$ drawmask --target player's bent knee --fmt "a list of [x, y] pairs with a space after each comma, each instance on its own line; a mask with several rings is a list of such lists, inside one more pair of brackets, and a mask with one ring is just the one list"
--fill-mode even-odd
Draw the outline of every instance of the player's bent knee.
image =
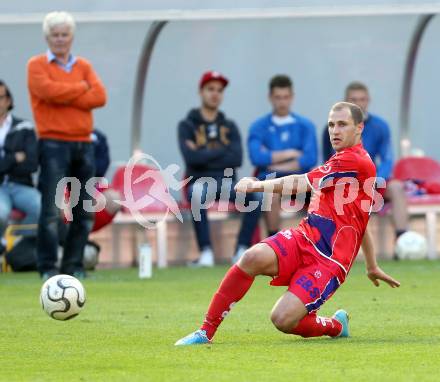
[[271, 264], [271, 258], [269, 258], [266, 249], [260, 245], [256, 245], [245, 251], [243, 255], [238, 262], [238, 266], [245, 271], [250, 274], [256, 275], [264, 273]]
[[275, 327], [280, 331], [286, 333], [291, 333], [294, 328], [298, 325], [299, 321], [294, 319], [291, 317], [283, 313], [277, 312], [276, 310], [272, 312], [271, 316], [271, 320]]
[[258, 264], [257, 264], [259, 260], [258, 257], [258, 251], [254, 250], [254, 246], [244, 252], [243, 256], [240, 259], [238, 263], [239, 267], [243, 269], [249, 271], [250, 269], [253, 273], [258, 270]]

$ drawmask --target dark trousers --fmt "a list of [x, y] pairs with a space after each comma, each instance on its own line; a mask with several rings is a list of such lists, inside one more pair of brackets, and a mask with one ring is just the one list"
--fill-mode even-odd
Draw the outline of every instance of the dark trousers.
[[[211, 246], [211, 242], [209, 232], [209, 224], [207, 214], [207, 209], [202, 206], [214, 200], [228, 200], [232, 202], [236, 201], [237, 195], [234, 189], [235, 183], [232, 179], [224, 180], [222, 188], [222, 179], [215, 179], [215, 182], [210, 181], [209, 186], [202, 178], [192, 183], [188, 186], [187, 194], [188, 200], [191, 204], [191, 214], [198, 244], [200, 251], [205, 248]], [[249, 202], [258, 202], [258, 207], [248, 212], [244, 212], [240, 231], [236, 245], [250, 247], [253, 234], [261, 214], [261, 203], [263, 195], [260, 193], [251, 193], [244, 196], [243, 194], [239, 197], [244, 198], [244, 206], [249, 206]]]
[[58, 183], [65, 177], [76, 177], [81, 185], [78, 203], [72, 210], [73, 220], [69, 226], [64, 246], [63, 258], [60, 273], [72, 274], [77, 271], [83, 271], [82, 263], [84, 247], [93, 224], [93, 214], [84, 210], [83, 201], [90, 200], [91, 196], [87, 194], [85, 187], [87, 181], [94, 176], [94, 154], [92, 144], [87, 142], [71, 142], [47, 139], [41, 139], [39, 143], [39, 161], [40, 165], [39, 188], [42, 199], [42, 205], [38, 230], [37, 251], [38, 269], [41, 274], [48, 271], [54, 270], [57, 257], [57, 248], [59, 241], [58, 225], [60, 217], [60, 209], [56, 206], [55, 199]]

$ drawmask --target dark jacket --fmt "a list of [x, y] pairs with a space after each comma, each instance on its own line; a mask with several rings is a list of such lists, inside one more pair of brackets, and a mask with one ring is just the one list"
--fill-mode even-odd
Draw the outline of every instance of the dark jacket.
[[[203, 177], [223, 177], [224, 169], [229, 168], [235, 168], [241, 166], [242, 162], [242, 149], [240, 133], [237, 127], [233, 121], [226, 118], [221, 111], [214, 122], [206, 122], [201, 115], [199, 109], [193, 109], [188, 114], [186, 118], [179, 123], [178, 130], [178, 136], [180, 149], [186, 165], [186, 175], [194, 177], [193, 181], [198, 178]], [[187, 140], [194, 142], [198, 149], [193, 150], [188, 147], [185, 142]]]
[[[3, 149], [0, 156], [0, 183], [4, 183], [5, 177], [8, 181], [26, 185], [33, 186], [32, 175], [38, 168], [37, 142], [34, 127], [32, 123], [26, 120], [20, 119], [12, 115], [12, 123], [11, 128], [6, 137]], [[26, 158], [22, 163], [17, 163], [15, 159], [15, 153], [21, 151], [26, 154]]]
[[110, 155], [109, 148], [106, 136], [98, 129], [94, 129], [92, 133], [92, 140], [94, 149], [95, 165], [95, 177], [104, 177], [109, 167], [110, 163]]

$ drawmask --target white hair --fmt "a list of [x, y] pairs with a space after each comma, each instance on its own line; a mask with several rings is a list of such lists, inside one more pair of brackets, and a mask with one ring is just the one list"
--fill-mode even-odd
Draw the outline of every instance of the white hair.
[[62, 11], [54, 11], [56, 12], [51, 12], [46, 15], [43, 21], [43, 31], [45, 36], [47, 37], [54, 26], [61, 25], [68, 25], [73, 35], [75, 28], [75, 22], [73, 17], [70, 13]]

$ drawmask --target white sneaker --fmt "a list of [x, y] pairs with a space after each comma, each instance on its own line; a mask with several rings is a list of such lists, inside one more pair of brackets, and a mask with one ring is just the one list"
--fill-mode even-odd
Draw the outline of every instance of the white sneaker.
[[213, 267], [214, 265], [214, 254], [211, 248], [207, 248], [202, 251], [200, 256], [199, 259], [193, 261], [188, 263], [187, 265], [191, 267]]
[[241, 245], [239, 245], [237, 250], [235, 254], [232, 258], [231, 261], [232, 265], [236, 264], [243, 255], [244, 253], [248, 248], [248, 247]]

